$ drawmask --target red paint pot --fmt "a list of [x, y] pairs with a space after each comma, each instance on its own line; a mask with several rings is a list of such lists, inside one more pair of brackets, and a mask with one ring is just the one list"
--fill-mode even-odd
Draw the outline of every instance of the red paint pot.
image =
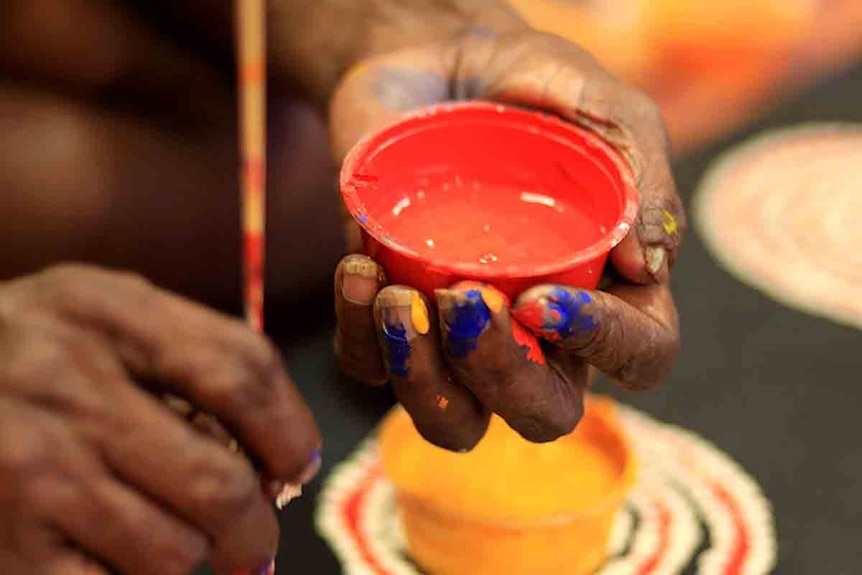
[[599, 281], [609, 250], [621, 241], [629, 231], [637, 211], [637, 192], [631, 171], [621, 156], [597, 135], [547, 114], [487, 103], [470, 102], [435, 106], [412, 114], [359, 142], [349, 154], [341, 172], [341, 190], [346, 206], [361, 227], [366, 253], [383, 266], [391, 283], [410, 285], [429, 295], [462, 279], [488, 282], [512, 298], [538, 283], [558, 283], [594, 289]]

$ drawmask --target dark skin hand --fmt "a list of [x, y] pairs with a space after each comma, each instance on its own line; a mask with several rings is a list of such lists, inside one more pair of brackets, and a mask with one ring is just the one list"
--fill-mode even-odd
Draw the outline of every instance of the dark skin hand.
[[[670, 274], [685, 228], [685, 218], [669, 167], [667, 141], [658, 109], [646, 96], [620, 83], [583, 50], [560, 38], [532, 31], [496, 3], [485, 3], [487, 19], [480, 10], [459, 21], [457, 8], [469, 3], [449, 1], [451, 12], [415, 12], [416, 37], [449, 14], [458, 25], [448, 25], [449, 34], [383, 52], [353, 68], [342, 80], [331, 103], [331, 127], [336, 153], [340, 158], [364, 132], [388, 123], [412, 108], [454, 99], [485, 99], [549, 111], [601, 135], [628, 160], [638, 183], [640, 208], [633, 230], [610, 254], [609, 287], [597, 292], [566, 286], [536, 286], [512, 302], [502, 302], [491, 287], [460, 284], [436, 293], [436, 306], [407, 286], [387, 286], [385, 271], [365, 256], [347, 256], [337, 270], [335, 295], [339, 321], [335, 347], [347, 372], [369, 384], [391, 383], [423, 437], [447, 450], [470, 450], [484, 434], [491, 412], [501, 415], [519, 434], [532, 441], [547, 442], [573, 430], [583, 413], [583, 395], [592, 365], [631, 390], [652, 389], [668, 375], [679, 346], [679, 323], [670, 287]], [[538, 362], [523, 336], [513, 336], [514, 321], [545, 342], [545, 364]], [[421, 298], [436, 324], [426, 332], [415, 327], [410, 310], [415, 297]], [[406, 365], [392, 363], [407, 354]]]
[[[13, 0], [0, 7], [0, 187], [0, 240], [15, 249], [0, 251], [0, 439], [0, 563], [8, 573], [183, 573], [207, 559], [222, 573], [251, 568], [272, 558], [279, 533], [257, 476], [295, 482], [319, 445], [319, 434], [269, 343], [234, 321], [157, 288], [139, 278], [88, 267], [43, 268], [57, 261], [81, 260], [136, 269], [165, 286], [217, 302], [237, 298], [239, 249], [236, 154], [229, 2], [157, 2], [139, 7], [102, 0], [79, 3]], [[641, 209], [634, 232], [611, 254], [613, 284], [603, 293], [536, 288], [508, 306], [484, 286], [460, 285], [438, 295], [441, 311], [420, 298], [433, 320], [422, 330], [403, 315], [418, 295], [408, 287], [386, 286], [385, 270], [359, 255], [342, 262], [336, 275], [337, 349], [346, 371], [375, 385], [390, 379], [423, 435], [448, 449], [467, 450], [482, 436], [492, 410], [536, 442], [555, 438], [577, 424], [589, 365], [597, 366], [633, 389], [653, 386], [666, 375], [678, 347], [678, 326], [668, 278], [684, 229], [684, 217], [670, 177], [660, 119], [650, 100], [620, 84], [575, 45], [530, 30], [499, 0], [273, 0], [268, 3], [273, 96], [270, 156], [280, 158], [312, 142], [286, 138], [283, 98], [290, 87], [329, 113], [333, 157], [338, 161], [362, 134], [418, 106], [450, 99], [484, 98], [546, 109], [604, 135], [628, 158], [639, 181]], [[313, 249], [297, 249], [304, 221], [326, 228], [310, 209], [321, 197], [309, 194], [311, 162], [292, 156], [290, 162], [272, 162], [270, 248], [278, 257], [274, 295], [287, 296], [325, 262]], [[167, 392], [213, 414], [238, 439], [253, 463], [231, 451], [209, 433], [201, 433], [158, 401]], [[550, 343], [546, 366], [530, 361], [527, 349], [512, 337], [513, 318]], [[390, 373], [392, 327], [404, 326], [409, 352], [405, 371]], [[551, 307], [568, 313], [563, 325], [544, 321]], [[473, 336], [457, 328], [468, 319], [477, 330]]]
[[[238, 321], [157, 287], [141, 277], [90, 266], [54, 265], [62, 261], [82, 261], [137, 270], [160, 285], [228, 306], [238, 296], [239, 228], [231, 42], [207, 39], [208, 21], [197, 13], [169, 14], [165, 5], [139, 11], [127, 3], [105, 1], [13, 0], [0, 6], [0, 220], [0, 446], [0, 571], [11, 574], [185, 574], [207, 561], [221, 574], [268, 564], [277, 551], [279, 531], [271, 500], [278, 485], [302, 481], [322, 444], [316, 423], [290, 379], [273, 344]], [[290, 189], [299, 206], [315, 206], [308, 187], [291, 185], [309, 174], [283, 174], [295, 160], [282, 97], [273, 108], [272, 151], [280, 160], [274, 168], [272, 213], [280, 223], [274, 241], [289, 240], [301, 207], [289, 204], [280, 190]], [[275, 249], [285, 255], [272, 277], [276, 293], [296, 293], [305, 279], [294, 272], [294, 265], [313, 270], [317, 254]], [[212, 414], [187, 419], [165, 405], [166, 396], [183, 411], [193, 409]], [[240, 443], [245, 457], [227, 447], [225, 428]], [[201, 32], [192, 33], [187, 23], [200, 16]]]
[[[260, 565], [275, 556], [278, 535], [277, 522], [257, 474], [287, 482], [298, 481], [320, 447], [320, 438], [312, 415], [287, 376], [275, 346], [240, 323], [161, 290], [137, 276], [78, 266], [64, 266], [0, 285], [0, 518], [0, 564], [5, 572], [51, 574], [108, 573], [108, 567], [126, 574], [185, 574], [208, 559], [220, 574]], [[257, 468], [209, 434], [198, 431], [159, 401], [167, 392], [215, 416], [254, 457]]]

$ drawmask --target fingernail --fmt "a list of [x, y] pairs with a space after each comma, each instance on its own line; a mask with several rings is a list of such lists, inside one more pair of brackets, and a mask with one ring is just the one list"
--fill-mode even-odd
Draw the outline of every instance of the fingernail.
[[653, 203], [643, 205], [641, 216], [637, 227], [638, 235], [642, 245], [652, 245], [661, 244], [667, 246], [678, 240], [679, 230], [679, 224], [676, 217], [668, 210]]
[[284, 509], [292, 500], [301, 496], [303, 486], [311, 482], [317, 475], [322, 465], [322, 459], [320, 450], [317, 450], [313, 453], [310, 461], [302, 472], [297, 477], [294, 481], [287, 483], [278, 481], [274, 481], [270, 483], [267, 489], [269, 496], [275, 498], [276, 507], [280, 510]]
[[463, 291], [477, 290], [480, 294], [482, 299], [491, 311], [493, 313], [498, 313], [505, 307], [509, 306], [510, 303], [507, 296], [492, 286], [473, 281], [465, 281], [457, 283], [451, 290]]
[[315, 450], [313, 453], [310, 461], [303, 471], [302, 471], [296, 481], [303, 486], [311, 482], [317, 475], [322, 465], [322, 458], [320, 450]]
[[348, 301], [362, 305], [370, 305], [376, 296], [380, 286], [384, 281], [382, 270], [372, 259], [360, 255], [356, 255], [347, 257], [342, 265], [342, 294]]
[[411, 341], [419, 335], [426, 335], [430, 329], [430, 322], [427, 307], [421, 297], [413, 290], [397, 286], [392, 286], [381, 292], [378, 301], [381, 315], [383, 336], [387, 349], [386, 359], [389, 369], [392, 374], [404, 377], [408, 375], [409, 369], [408, 364], [411, 348]]
[[450, 353], [457, 357], [464, 357], [477, 348], [479, 336], [483, 333], [491, 318], [491, 310], [483, 298], [480, 289], [471, 289], [466, 291], [452, 290], [439, 290], [435, 292], [442, 319], [443, 328], [446, 333], [447, 348]]
[[653, 275], [657, 274], [661, 269], [665, 262], [667, 253], [664, 247], [651, 246], [646, 248], [644, 252], [647, 269]]
[[527, 291], [521, 296], [512, 313], [517, 320], [529, 329], [540, 334], [549, 339], [560, 339], [594, 331], [598, 325], [596, 317], [585, 308], [594, 302], [590, 294], [582, 290], [572, 291], [557, 287], [540, 286]]
[[283, 510], [292, 500], [296, 499], [302, 495], [302, 485], [288, 483], [284, 485], [276, 498], [275, 503], [277, 510]]

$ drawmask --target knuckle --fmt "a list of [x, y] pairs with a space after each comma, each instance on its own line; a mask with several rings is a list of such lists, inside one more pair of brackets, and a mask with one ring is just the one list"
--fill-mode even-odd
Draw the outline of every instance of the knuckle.
[[131, 292], [140, 293], [148, 292], [155, 287], [151, 281], [144, 276], [136, 272], [124, 270], [125, 271], [113, 272], [113, 277], [118, 287], [123, 288]]
[[647, 390], [656, 388], [666, 380], [670, 373], [673, 365], [680, 352], [681, 343], [679, 335], [676, 331], [665, 331], [656, 346], [655, 359], [650, 369], [646, 370], [644, 376], [633, 382], [637, 389]]
[[46, 457], [46, 453], [41, 441], [33, 439], [32, 433], [30, 437], [23, 437], [24, 441], [16, 441], [4, 440], [0, 441], [0, 467], [3, 471], [5, 476], [19, 478], [31, 476], [42, 467]]
[[272, 384], [285, 370], [279, 349], [268, 338], [250, 332], [250, 343], [243, 354], [243, 364], [248, 372], [262, 385], [266, 386]]
[[143, 276], [135, 272], [127, 271], [110, 271], [93, 265], [74, 263], [64, 263], [50, 267], [37, 275], [39, 294], [49, 302], [75, 308], [92, 305], [104, 301], [104, 286], [111, 286], [113, 296], [117, 297], [130, 294], [145, 295], [153, 289], [153, 284]]
[[75, 294], [83, 292], [88, 293], [92, 290], [92, 282], [102, 278], [108, 273], [93, 265], [74, 263], [63, 263], [47, 268], [36, 276], [41, 293], [49, 297], [57, 297], [69, 293]]
[[208, 376], [202, 379], [206, 382], [206, 393], [217, 410], [236, 414], [263, 408], [269, 404], [273, 391], [272, 379], [260, 378], [258, 374], [242, 367], [220, 369], [214, 366]]
[[208, 545], [205, 538], [201, 535], [189, 533], [175, 534], [158, 550], [159, 566], [159, 572], [163, 575], [187, 575], [204, 562], [208, 553]]
[[46, 269], [39, 274], [40, 277], [53, 283], [58, 283], [63, 284], [77, 281], [82, 277], [87, 277], [99, 273], [96, 267], [88, 264], [76, 263], [61, 263], [52, 266]]
[[229, 528], [231, 520], [239, 516], [249, 508], [258, 494], [258, 485], [251, 470], [237, 458], [231, 458], [226, 454], [222, 457], [209, 457], [202, 461], [192, 492], [192, 496], [200, 508], [211, 510], [223, 528]]
[[36, 431], [36, 427], [28, 427], [17, 430], [13, 433], [7, 429], [0, 429], [0, 476], [11, 482], [11, 489], [23, 496], [23, 499], [30, 500], [38, 499], [40, 495], [27, 487], [35, 484], [35, 480], [47, 470], [51, 463], [52, 447], [45, 434]]
[[211, 376], [207, 379], [211, 397], [218, 406], [235, 410], [259, 409], [271, 404], [274, 396], [278, 393], [278, 383], [284, 373], [284, 365], [278, 348], [265, 337], [252, 332], [243, 326], [231, 340], [233, 344], [221, 353], [217, 361], [201, 362], [212, 370]]
[[38, 299], [57, 309], [77, 309], [83, 306], [88, 306], [96, 298], [100, 298], [99, 291], [96, 286], [106, 272], [89, 265], [71, 263], [57, 265], [42, 272], [37, 276], [36, 295]]

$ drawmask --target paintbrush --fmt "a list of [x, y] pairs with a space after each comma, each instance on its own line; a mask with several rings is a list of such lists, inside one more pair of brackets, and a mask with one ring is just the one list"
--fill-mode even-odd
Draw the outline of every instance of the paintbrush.
[[241, 196], [243, 252], [244, 302], [246, 319], [256, 331], [263, 330], [265, 241], [266, 179], [266, 74], [265, 0], [236, 0], [235, 6], [237, 71], [238, 81], [239, 150], [241, 163]]

